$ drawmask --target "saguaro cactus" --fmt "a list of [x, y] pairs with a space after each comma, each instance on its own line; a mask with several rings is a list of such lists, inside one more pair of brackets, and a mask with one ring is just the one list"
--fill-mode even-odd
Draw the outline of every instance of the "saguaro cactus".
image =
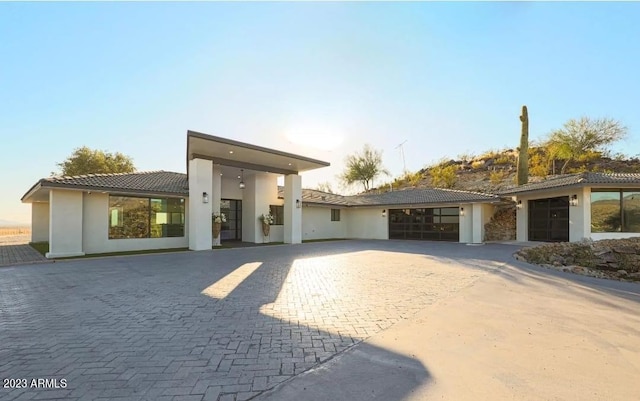
[[527, 106], [525, 104], [522, 108], [522, 115], [520, 116], [521, 126], [521, 134], [518, 158], [517, 175], [517, 185], [519, 186], [528, 183], [528, 145], [529, 123]]

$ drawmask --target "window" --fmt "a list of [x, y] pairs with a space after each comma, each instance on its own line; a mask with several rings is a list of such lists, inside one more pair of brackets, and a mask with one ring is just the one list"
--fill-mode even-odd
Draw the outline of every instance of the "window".
[[108, 239], [144, 238], [184, 237], [185, 212], [184, 198], [153, 198], [109, 196], [109, 226]]
[[271, 205], [269, 206], [270, 210], [270, 214], [274, 217], [274, 221], [273, 225], [283, 225], [284, 223], [284, 206], [275, 205]]
[[331, 209], [331, 221], [340, 221], [340, 209]]
[[640, 191], [628, 191], [618, 189], [612, 190], [603, 190], [593, 189], [591, 195], [591, 231], [596, 233], [613, 232], [640, 232]]

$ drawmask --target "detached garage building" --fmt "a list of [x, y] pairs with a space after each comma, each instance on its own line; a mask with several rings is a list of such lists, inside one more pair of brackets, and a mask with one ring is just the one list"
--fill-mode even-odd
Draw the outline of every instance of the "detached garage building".
[[546, 241], [553, 242], [568, 241], [575, 242], [587, 238], [594, 240], [627, 238], [640, 236], [640, 173], [601, 173], [587, 172], [576, 174], [555, 176], [539, 182], [527, 184], [501, 193], [506, 196], [511, 196], [517, 207], [517, 241]]

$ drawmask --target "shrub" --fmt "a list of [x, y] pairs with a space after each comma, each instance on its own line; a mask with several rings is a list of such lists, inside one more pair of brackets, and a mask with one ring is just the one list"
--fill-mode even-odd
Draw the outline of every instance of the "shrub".
[[433, 167], [430, 171], [431, 180], [433, 185], [437, 187], [449, 188], [453, 188], [457, 182], [456, 167], [452, 165], [445, 167], [441, 165], [439, 166]]

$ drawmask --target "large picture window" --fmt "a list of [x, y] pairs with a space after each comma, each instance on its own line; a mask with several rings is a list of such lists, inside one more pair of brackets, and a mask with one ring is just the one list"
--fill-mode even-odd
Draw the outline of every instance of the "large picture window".
[[116, 196], [109, 196], [109, 239], [149, 238], [184, 237], [185, 211], [184, 198], [151, 198]]
[[603, 190], [593, 189], [591, 195], [591, 231], [595, 233], [614, 232], [640, 232], [640, 191], [626, 190], [617, 189], [613, 190]]

